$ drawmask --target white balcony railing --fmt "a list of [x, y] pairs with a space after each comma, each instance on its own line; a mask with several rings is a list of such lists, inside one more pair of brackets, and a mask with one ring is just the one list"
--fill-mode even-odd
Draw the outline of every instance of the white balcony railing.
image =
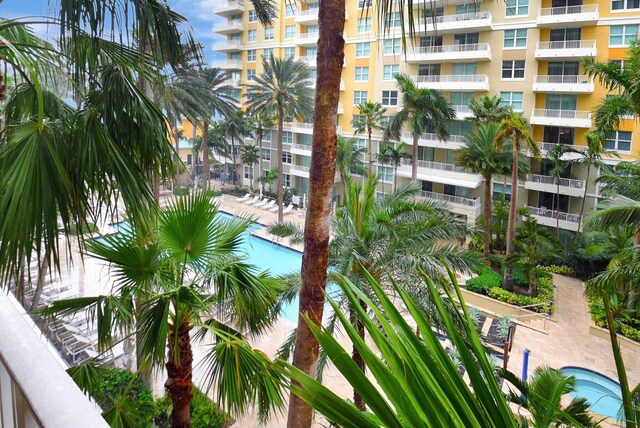
[[426, 191], [422, 191], [421, 194], [424, 198], [447, 201], [452, 204], [475, 208], [480, 206], [480, 203], [478, 199], [473, 199], [438, 193]]
[[291, 147], [292, 151], [294, 149], [311, 152], [312, 148], [312, 146], [311, 145], [299, 144], [292, 144]]
[[[418, 160], [417, 165], [419, 168], [423, 168], [436, 170], [441, 171], [455, 172], [473, 174], [471, 170], [451, 164], [430, 161]], [[402, 161], [402, 165], [412, 165], [413, 161], [411, 158], [403, 158]]]
[[578, 223], [580, 219], [580, 214], [574, 213], [568, 213], [551, 210], [541, 207], [533, 207], [529, 206], [528, 208], [529, 212], [533, 215], [555, 219], [559, 219], [560, 221], [564, 221], [572, 223]]
[[[559, 184], [555, 181], [554, 177], [550, 176], [534, 174], [527, 175], [527, 180], [535, 183], [548, 184], [556, 186]], [[583, 189], [585, 184], [585, 180], [580, 180], [564, 178], [560, 178], [559, 182], [560, 186], [564, 187], [568, 187], [576, 189]]]
[[461, 115], [465, 115], [472, 114], [472, 112], [468, 105], [451, 105], [451, 107], [455, 110], [456, 114]]
[[[463, 135], [450, 135], [448, 139], [443, 141], [439, 139], [435, 133], [424, 133], [418, 136], [418, 140], [433, 141], [441, 142], [444, 144], [448, 143], [461, 144], [465, 142]], [[413, 134], [409, 131], [402, 131], [401, 136], [403, 139], [411, 141], [413, 140]]]
[[218, 24], [213, 27], [213, 31], [221, 33], [232, 32], [240, 32], [244, 29], [242, 20], [229, 20], [229, 21]]
[[567, 15], [572, 14], [590, 14], [598, 12], [598, 4], [587, 4], [585, 5], [565, 6], [559, 7], [545, 8], [539, 9], [539, 16], [543, 17], [544, 16]]
[[534, 79], [535, 83], [542, 84], [593, 84], [593, 78], [586, 75], [536, 75]]
[[[558, 143], [540, 142], [539, 141], [538, 145], [541, 151], [547, 152], [549, 151], [554, 147], [558, 145]], [[564, 147], [574, 150], [578, 152], [583, 152], [587, 149], [586, 148], [585, 146], [579, 146], [575, 145], [563, 144]]]
[[319, 35], [319, 33], [317, 32], [307, 32], [303, 33], [300, 33], [297, 37], [300, 39], [311, 41], [314, 41], [318, 39]]
[[551, 118], [572, 119], [587, 120], [591, 120], [591, 111], [573, 110], [545, 109], [533, 109], [533, 113], [532, 116]]
[[477, 43], [473, 44], [445, 45], [422, 47], [413, 48], [413, 52], [417, 54], [451, 53], [468, 52], [486, 52], [490, 51], [490, 45], [487, 43]]
[[290, 170], [293, 171], [301, 172], [305, 173], [309, 173], [310, 169], [310, 167], [292, 164]]
[[584, 49], [595, 49], [596, 45], [596, 40], [566, 40], [564, 41], [547, 41], [537, 42], [536, 48], [539, 50], [561, 50]]
[[418, 75], [420, 76], [416, 76], [416, 82], [421, 83], [484, 83], [488, 82], [488, 75], [432, 75], [422, 76]]
[[227, 40], [227, 41], [219, 43], [214, 44], [212, 50], [215, 51], [226, 51], [241, 50], [242, 48], [242, 42], [237, 40]]
[[318, 7], [313, 9], [299, 10], [296, 13], [296, 15], [301, 16], [307, 16], [318, 15], [319, 11]]
[[[448, 15], [433, 17], [427, 18], [427, 24], [431, 24], [432, 26], [435, 21], [436, 27], [440, 24], [444, 24], [470, 21], [487, 19], [491, 19], [491, 12], [481, 12], [460, 14]], [[424, 19], [416, 19], [416, 24], [424, 23]]]
[[294, 122], [292, 126], [294, 128], [309, 129], [313, 129], [313, 124], [311, 123], [298, 122]]

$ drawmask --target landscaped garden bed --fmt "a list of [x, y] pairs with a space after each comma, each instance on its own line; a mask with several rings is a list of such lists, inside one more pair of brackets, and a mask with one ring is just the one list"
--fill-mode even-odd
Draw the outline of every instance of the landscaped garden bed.
[[[636, 318], [631, 314], [626, 311], [622, 310], [623, 314], [616, 310], [615, 316], [617, 333], [633, 341], [640, 342], [640, 320]], [[588, 298], [589, 307], [591, 316], [594, 322], [599, 327], [607, 329], [607, 321], [601, 298]], [[617, 308], [612, 309], [619, 309], [620, 303]]]

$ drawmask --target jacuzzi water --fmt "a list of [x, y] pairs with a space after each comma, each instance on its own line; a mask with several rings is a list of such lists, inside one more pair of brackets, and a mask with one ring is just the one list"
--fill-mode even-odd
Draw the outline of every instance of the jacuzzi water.
[[617, 420], [622, 407], [621, 390], [618, 383], [607, 377], [596, 372], [587, 369], [576, 367], [566, 367], [560, 370], [564, 374], [568, 376], [574, 376], [576, 380], [575, 385], [575, 391], [569, 395], [576, 397], [583, 397], [587, 399], [591, 405], [591, 410], [595, 413], [615, 420]]

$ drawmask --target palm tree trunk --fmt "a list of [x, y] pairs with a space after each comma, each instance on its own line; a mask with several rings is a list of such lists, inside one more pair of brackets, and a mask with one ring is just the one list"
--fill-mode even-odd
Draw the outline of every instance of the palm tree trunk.
[[231, 138], [232, 152], [232, 178], [234, 186], [237, 185], [236, 180], [236, 163], [235, 144], [234, 137], [232, 134]]
[[620, 385], [625, 417], [625, 424], [626, 428], [634, 428], [637, 426], [635, 422], [635, 414], [625, 366], [620, 347], [615, 326], [615, 321], [611, 309], [607, 293], [601, 293], [604, 307], [607, 319], [607, 326], [609, 333], [618, 378]]
[[278, 222], [283, 222], [283, 203], [284, 199], [283, 178], [283, 164], [282, 160], [283, 146], [283, 131], [284, 111], [282, 107], [280, 107], [278, 113], [278, 128], [277, 137], [278, 169], [277, 184], [278, 206]]
[[368, 142], [369, 162], [369, 170], [368, 168], [369, 175], [371, 175], [373, 170], [373, 162], [372, 141], [372, 131], [371, 127], [368, 127]]
[[485, 178], [484, 197], [483, 204], [484, 218], [483, 231], [484, 245], [484, 249], [483, 254], [487, 260], [491, 252], [491, 222], [492, 218], [491, 193], [491, 181], [492, 177], [490, 175]]
[[559, 179], [557, 184], [556, 203], [556, 233], [556, 237], [559, 241], [560, 235], [560, 229], [559, 225], [560, 221], [560, 211], [559, 207], [560, 199], [560, 183]]
[[589, 164], [587, 168], [587, 174], [585, 182], [585, 187], [581, 204], [581, 208], [579, 221], [578, 228], [576, 232], [577, 233], [579, 233], [582, 225], [586, 200], [587, 190], [589, 182], [591, 165]]
[[396, 163], [394, 167], [394, 174], [392, 178], [393, 182], [393, 192], [395, 192], [397, 188], [397, 174], [398, 164]]
[[[366, 364], [363, 358], [358, 351], [355, 346], [352, 346], [352, 358], [356, 365], [362, 372], [366, 374]], [[354, 309], [354, 315], [356, 318], [356, 328], [359, 336], [364, 342], [366, 335], [365, 327], [362, 320]], [[362, 411], [366, 411], [366, 405], [362, 397], [361, 397], [354, 388], [353, 393], [354, 402], [357, 408]], [[364, 309], [366, 309], [366, 305], [364, 301], [360, 300], [359, 301], [360, 306]]]
[[345, 175], [341, 173], [340, 176], [340, 180], [342, 192], [342, 201], [341, 205], [346, 205], [347, 191], [346, 181], [344, 176]]
[[203, 174], [204, 182], [203, 187], [206, 191], [208, 188], [210, 176], [209, 158], [208, 157], [209, 153], [208, 146], [208, 135], [209, 121], [204, 119], [203, 123], [202, 146], [203, 159], [202, 162]]
[[257, 131], [257, 136], [259, 149], [260, 151], [258, 160], [259, 172], [259, 177], [262, 176], [262, 158], [263, 148], [262, 133], [262, 129], [260, 126]]
[[45, 281], [45, 277], [47, 273], [49, 266], [49, 258], [47, 254], [45, 254], [40, 262], [37, 283], [33, 298], [29, 308], [29, 312], [32, 312], [36, 309], [41, 297], [43, 290]]
[[418, 150], [418, 137], [417, 133], [412, 135], [413, 140], [412, 155], [412, 166], [411, 179], [413, 183], [417, 182], [417, 172]]
[[[307, 316], [310, 321], [319, 327], [323, 315], [327, 274], [333, 182], [335, 173], [337, 137], [336, 132], [340, 81], [344, 57], [344, 46], [345, 0], [322, 0], [319, 9], [319, 32], [317, 62], [317, 72], [312, 153], [309, 183], [309, 196], [304, 235], [304, 249], [301, 274], [302, 280], [299, 313]], [[313, 377], [316, 373], [319, 344], [303, 318], [299, 316], [293, 362], [294, 366]], [[310, 428], [312, 421], [313, 409], [301, 399], [292, 393], [289, 402], [287, 428]]]
[[[508, 257], [512, 254], [515, 236], [516, 211], [517, 199], [518, 162], [518, 152], [519, 142], [514, 134], [512, 178], [511, 183], [512, 187], [511, 194], [511, 200], [509, 210], [506, 249], [506, 257]], [[509, 291], [513, 291], [514, 287], [513, 285], [512, 268], [511, 263], [505, 263], [503, 282], [503, 287]]]
[[[176, 337], [173, 331], [168, 333], [168, 359], [166, 365], [168, 377], [164, 385], [171, 399], [173, 407], [171, 414], [171, 426], [174, 428], [190, 428], [190, 403], [193, 395], [192, 386], [192, 361], [193, 357], [189, 334], [191, 328], [188, 323], [181, 323], [179, 328], [177, 337], [178, 343], [176, 343]], [[178, 350], [178, 358], [175, 358], [176, 347]]]

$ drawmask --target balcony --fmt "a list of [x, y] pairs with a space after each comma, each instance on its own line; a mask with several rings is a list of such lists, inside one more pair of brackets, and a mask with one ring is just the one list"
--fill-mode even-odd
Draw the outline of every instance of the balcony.
[[581, 58], [589, 56], [596, 56], [596, 40], [569, 40], [567, 41], [549, 41], [539, 42], [536, 44], [535, 57], [537, 59], [570, 59]]
[[309, 178], [310, 168], [310, 167], [303, 166], [292, 164], [290, 168], [290, 174], [293, 175], [305, 178]]
[[311, 156], [312, 152], [312, 147], [311, 145], [301, 144], [291, 144], [291, 147], [290, 152], [297, 155]]
[[451, 105], [451, 106], [456, 112], [456, 120], [464, 120], [473, 117], [473, 113], [469, 107], [468, 105]]
[[552, 28], [557, 27], [576, 27], [591, 23], [595, 25], [599, 17], [598, 6], [597, 4], [556, 7], [539, 9], [537, 20], [537, 25], [541, 27], [548, 27]]
[[435, 89], [443, 91], [489, 91], [489, 79], [487, 75], [429, 75], [427, 76], [415, 76], [415, 80], [418, 87], [421, 88]]
[[245, 10], [243, 1], [228, 1], [220, 6], [214, 8], [213, 13], [217, 15], [224, 16], [241, 13]]
[[[449, 149], [457, 149], [464, 146], [464, 138], [460, 135], [450, 135], [448, 140], [440, 140], [434, 133], [424, 133], [419, 136], [418, 141], [418, 145], [421, 146], [438, 148]], [[404, 130], [401, 134], [402, 141], [411, 145], [413, 144], [413, 138], [412, 133]]]
[[243, 69], [243, 65], [241, 60], [226, 60], [228, 61], [223, 61], [215, 64], [216, 67], [221, 69], [224, 70], [241, 70]]
[[581, 197], [584, 193], [585, 180], [580, 180], [564, 178], [560, 178], [559, 189], [553, 177], [544, 175], [531, 174], [527, 176], [525, 183], [525, 189], [546, 192], [553, 194], [559, 192], [560, 194], [577, 197]]
[[475, 220], [481, 213], [481, 204], [479, 199], [466, 198], [445, 194], [426, 191], [422, 191], [421, 196], [427, 199], [446, 201], [453, 213], [467, 216], [470, 221]]
[[580, 213], [574, 213], [574, 214], [550, 210], [543, 207], [530, 207], [529, 205], [528, 209], [532, 216], [537, 220], [539, 224], [555, 228], [558, 224], [558, 217], [559, 219], [559, 224], [560, 228], [577, 232], [580, 218]]
[[[298, 59], [304, 62], [307, 66], [308, 67], [312, 68], [316, 68], [317, 66], [317, 56], [315, 55], [306, 55], [304, 56], [300, 56]], [[315, 81], [314, 84], [315, 86]]]
[[213, 45], [212, 50], [216, 52], [227, 52], [238, 51], [242, 50], [242, 42], [237, 40], [232, 40], [234, 41], [226, 41], [222, 43], [217, 43]]
[[344, 114], [344, 105], [341, 101], [340, 103], [339, 101], [337, 109], [337, 114]]
[[477, 43], [475, 44], [447, 45], [423, 47], [417, 47], [407, 53], [407, 62], [424, 63], [459, 62], [476, 60], [479, 61], [491, 61], [491, 46], [487, 43]]
[[293, 122], [292, 125], [291, 130], [298, 133], [309, 134], [310, 136], [313, 132], [313, 124], [311, 123]]
[[[563, 144], [564, 147], [571, 151], [563, 154], [561, 158], [564, 160], [574, 160], [583, 156], [580, 154], [586, 150], [586, 146], [582, 146], [566, 144]], [[541, 155], [546, 157], [548, 154], [548, 152], [555, 146], [559, 143], [537, 142], [540, 149]], [[528, 154], [531, 156], [531, 153]]]
[[585, 75], [535, 75], [534, 81], [532, 89], [535, 92], [566, 93], [594, 93], [594, 79]]
[[306, 46], [310, 47], [318, 45], [317, 44], [319, 33], [317, 32], [308, 32], [304, 33], [301, 33], [296, 36], [295, 40], [295, 44], [301, 46]]
[[239, 87], [241, 84], [241, 79], [239, 79], [229, 78], [224, 81], [223, 84], [226, 85], [234, 87]]
[[[477, 188], [482, 181], [481, 175], [472, 173], [470, 170], [450, 164], [437, 162], [417, 160], [417, 178], [421, 180], [453, 185], [469, 188]], [[401, 165], [398, 169], [398, 176], [410, 178], [413, 159], [403, 159]]]
[[213, 26], [213, 33], [224, 34], [241, 33], [244, 29], [243, 22], [240, 20], [232, 20]]
[[[479, 12], [472, 13], [449, 15], [427, 18], [425, 28], [425, 19], [417, 19], [414, 21], [416, 28], [416, 33], [421, 34], [437, 32], [439, 34], [451, 33], [463, 30], [466, 32], [490, 30], [492, 23], [492, 16], [490, 12]], [[408, 22], [406, 26], [408, 29]]]
[[531, 125], [542, 125], [564, 127], [587, 128], [591, 128], [592, 124], [591, 111], [571, 110], [541, 109], [533, 109], [530, 121]]

